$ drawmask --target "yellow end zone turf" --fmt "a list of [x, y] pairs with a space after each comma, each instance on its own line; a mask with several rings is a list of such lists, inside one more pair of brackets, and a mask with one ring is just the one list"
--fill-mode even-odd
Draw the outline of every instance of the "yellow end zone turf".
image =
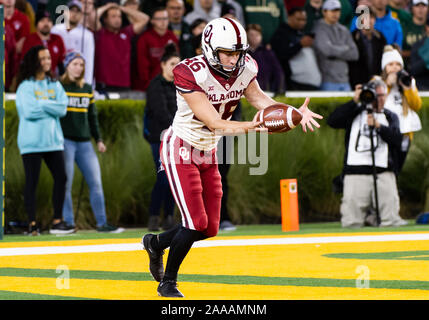
[[[426, 271], [429, 266], [429, 239], [418, 241], [398, 241], [351, 243], [335, 243], [208, 247], [193, 248], [185, 260], [179, 273], [179, 288], [188, 299], [241, 299], [375, 299], [429, 299], [429, 275]], [[148, 255], [142, 250], [136, 251], [56, 254], [11, 256], [0, 256], [0, 290], [88, 298], [115, 299], [157, 299], [156, 290], [158, 284], [154, 281], [106, 279], [89, 279], [73, 278], [73, 270], [148, 274]], [[58, 266], [66, 266], [70, 271], [70, 289], [56, 289], [57, 276], [45, 277], [2, 276], [2, 268], [37, 269], [47, 269], [55, 271]], [[0, 248], [91, 245], [100, 244], [128, 244], [139, 243], [140, 239], [127, 239], [79, 240], [80, 241], [3, 243]], [[362, 270], [367, 270], [365, 275], [369, 280], [370, 289], [358, 289], [353, 285], [362, 275]], [[276, 236], [256, 237], [216, 237], [215, 240], [240, 239], [285, 238]], [[324, 234], [320, 237], [345, 236], [344, 234]], [[367, 235], [366, 233], [353, 233], [346, 236]], [[225, 279], [233, 279], [233, 283], [225, 283]], [[305, 238], [310, 236], [306, 236], [292, 236], [294, 238]], [[271, 278], [279, 278], [278, 285]], [[207, 282], [208, 275], [213, 278]], [[412, 281], [417, 282], [407, 287]]]

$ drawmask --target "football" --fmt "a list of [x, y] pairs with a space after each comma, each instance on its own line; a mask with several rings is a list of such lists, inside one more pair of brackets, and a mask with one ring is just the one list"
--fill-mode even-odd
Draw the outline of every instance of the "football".
[[289, 131], [297, 126], [300, 122], [302, 118], [302, 114], [299, 110], [292, 106], [280, 103], [277, 103], [266, 108], [258, 112], [259, 113], [258, 120], [262, 122], [261, 127], [264, 127], [268, 129], [268, 132], [276, 133]]

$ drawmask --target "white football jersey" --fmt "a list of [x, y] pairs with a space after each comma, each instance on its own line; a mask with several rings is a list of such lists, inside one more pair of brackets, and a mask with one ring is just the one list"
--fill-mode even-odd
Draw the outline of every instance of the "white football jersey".
[[204, 123], [197, 118], [183, 97], [180, 93], [189, 93], [195, 91], [204, 92], [213, 106], [219, 113], [222, 119], [229, 120], [238, 103], [243, 95], [250, 82], [257, 78], [258, 67], [256, 61], [249, 55], [246, 56], [244, 70], [238, 77], [224, 78], [211, 68], [208, 63], [202, 55], [183, 60], [174, 69], [174, 83], [178, 92], [177, 97], [177, 104], [178, 108], [172, 126], [173, 130], [176, 135], [194, 147], [200, 150], [207, 151], [214, 149], [222, 136], [210, 131]]

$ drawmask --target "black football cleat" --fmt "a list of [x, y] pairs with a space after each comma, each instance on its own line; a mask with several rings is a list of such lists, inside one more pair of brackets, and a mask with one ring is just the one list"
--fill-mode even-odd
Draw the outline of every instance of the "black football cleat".
[[146, 234], [142, 239], [142, 243], [149, 256], [150, 263], [149, 264], [149, 269], [155, 281], [160, 282], [164, 276], [164, 271], [163, 260], [164, 250], [160, 251], [162, 252], [157, 251], [152, 248], [151, 241], [156, 235], [152, 234]]
[[159, 296], [163, 297], [182, 298], [185, 296], [177, 289], [177, 282], [173, 280], [167, 280], [160, 282], [160, 283], [157, 290]]

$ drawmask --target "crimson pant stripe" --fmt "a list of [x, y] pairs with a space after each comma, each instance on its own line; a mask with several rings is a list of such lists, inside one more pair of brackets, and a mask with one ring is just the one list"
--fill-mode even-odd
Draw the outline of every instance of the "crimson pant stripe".
[[241, 34], [237, 25], [236, 22], [229, 18], [224, 18], [227, 20], [232, 24], [234, 29], [236, 33], [237, 39], [237, 44], [240, 45], [242, 44], [241, 38]]
[[[182, 217], [182, 222], [185, 221], [185, 226], [188, 227], [188, 223], [185, 218], [185, 216], [183, 212], [183, 208], [178, 196], [178, 194], [177, 187], [172, 174], [171, 170], [171, 166], [168, 155], [168, 151], [170, 148], [171, 138], [173, 134], [172, 129], [170, 126], [168, 133], [168, 134], [165, 135], [163, 143], [163, 148], [165, 148], [162, 153], [161, 155], [164, 166], [168, 180], [169, 180], [170, 188], [177, 204], [181, 213]], [[164, 153], [167, 153], [166, 158], [165, 160]]]

